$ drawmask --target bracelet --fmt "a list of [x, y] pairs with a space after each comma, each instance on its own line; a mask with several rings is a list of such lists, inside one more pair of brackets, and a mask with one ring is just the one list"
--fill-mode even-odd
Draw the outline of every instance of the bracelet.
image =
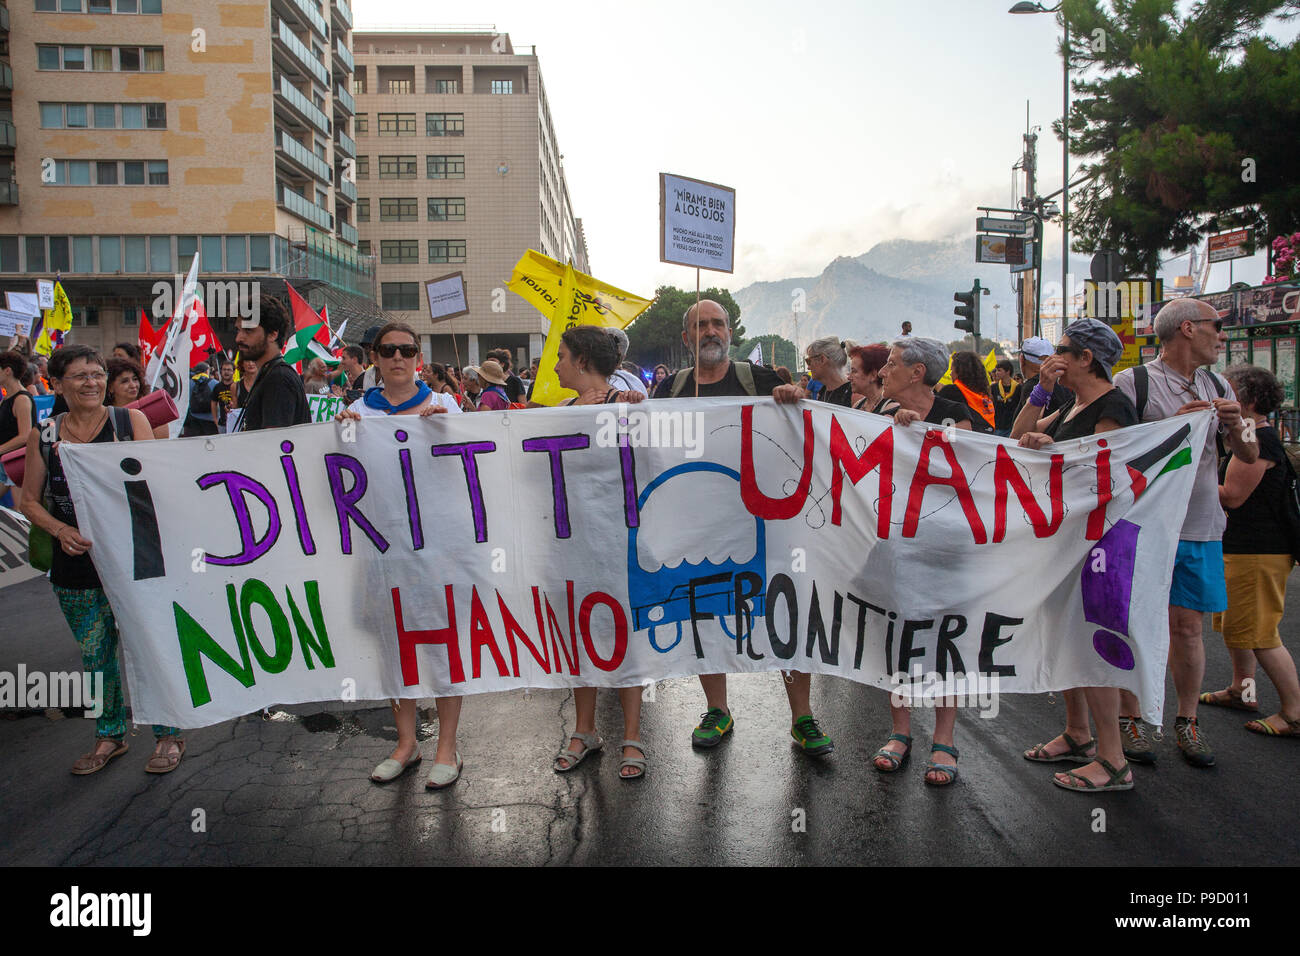
[[1043, 388], [1041, 384], [1036, 384], [1028, 399], [1028, 404], [1041, 408], [1046, 407], [1050, 402], [1052, 394]]

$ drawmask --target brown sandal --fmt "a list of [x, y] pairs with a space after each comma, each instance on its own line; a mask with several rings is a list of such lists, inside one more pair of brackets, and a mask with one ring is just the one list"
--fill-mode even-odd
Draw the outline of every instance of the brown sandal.
[[1198, 700], [1201, 705], [1214, 706], [1254, 713], [1259, 711], [1258, 703], [1249, 703], [1245, 701], [1241, 692], [1229, 688], [1222, 691], [1201, 693]]
[[166, 741], [173, 741], [177, 746], [177, 751], [173, 753], [165, 753], [155, 750], [146, 765], [145, 773], [162, 774], [169, 773], [176, 769], [185, 752], [185, 743], [183, 739], [172, 737], [162, 737], [157, 742], [157, 746], [161, 747]]
[[[78, 758], [71, 769], [71, 773], [75, 775], [88, 775], [99, 771], [112, 759], [124, 753], [129, 749], [129, 745], [123, 741], [113, 740], [116, 745], [114, 750], [102, 753], [98, 752], [98, 742], [95, 750]], [[106, 741], [112, 738], [105, 738]]]
[[1244, 725], [1247, 730], [1261, 735], [1277, 737], [1300, 737], [1300, 719], [1292, 720], [1280, 713], [1272, 716], [1279, 716], [1287, 723], [1287, 729], [1280, 731], [1274, 728], [1266, 719], [1249, 721]]

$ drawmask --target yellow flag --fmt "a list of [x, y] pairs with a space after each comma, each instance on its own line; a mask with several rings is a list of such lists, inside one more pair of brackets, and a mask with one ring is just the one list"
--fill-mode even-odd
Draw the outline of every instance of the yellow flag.
[[567, 329], [577, 325], [593, 325], [623, 328], [650, 306], [651, 301], [614, 287], [530, 249], [517, 263], [507, 287], [527, 301], [551, 321], [530, 400], [542, 405], [554, 405], [575, 395], [573, 391], [561, 387], [555, 372], [560, 337]]
[[[996, 349], [990, 349], [989, 353], [983, 358], [983, 364], [989, 377], [990, 383], [992, 380], [992, 373], [997, 364]], [[952, 370], [952, 357], [950, 354], [950, 359], [947, 371], [935, 388], [953, 383]]]
[[33, 347], [38, 354], [48, 356], [57, 348], [63, 344], [64, 334], [72, 328], [72, 313], [69, 300], [60, 282], [54, 283], [54, 309], [44, 310], [42, 329]]

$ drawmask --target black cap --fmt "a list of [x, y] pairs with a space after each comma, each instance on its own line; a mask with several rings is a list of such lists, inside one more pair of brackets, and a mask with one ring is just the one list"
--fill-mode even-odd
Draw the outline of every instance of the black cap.
[[383, 326], [372, 326], [366, 331], [361, 340], [361, 345], [369, 345], [373, 343]]

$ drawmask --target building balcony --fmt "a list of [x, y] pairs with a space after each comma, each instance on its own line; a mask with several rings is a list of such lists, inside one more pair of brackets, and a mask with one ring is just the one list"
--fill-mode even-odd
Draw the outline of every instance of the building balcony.
[[357, 153], [355, 141], [340, 129], [337, 131], [335, 141], [336, 151], [350, 158], [355, 158]]
[[355, 67], [353, 55], [341, 38], [336, 35], [333, 47], [335, 75], [345, 74], [349, 75], [353, 73]]
[[323, 39], [328, 39], [329, 35], [328, 26], [325, 19], [309, 0], [272, 0], [272, 10], [282, 18], [311, 28]]
[[277, 156], [290, 161], [291, 165], [304, 171], [308, 175], [327, 184], [332, 183], [332, 171], [328, 163], [308, 148], [297, 142], [280, 130], [275, 130]]
[[275, 105], [280, 108], [277, 112], [282, 116], [287, 118], [292, 125], [301, 126], [313, 126], [328, 137], [331, 133], [332, 127], [329, 118], [303, 94], [292, 86], [286, 77], [279, 76], [275, 91]]
[[0, 6], [0, 32], [8, 33], [10, 29], [10, 21], [9, 12], [6, 6]]
[[0, 152], [7, 152], [16, 149], [16, 129], [13, 123], [7, 120], [0, 120]]
[[340, 222], [339, 227], [339, 236], [345, 242], [356, 247], [358, 240], [358, 232], [356, 228], [347, 222]]
[[336, 191], [339, 196], [352, 203], [356, 203], [358, 196], [356, 187], [354, 183], [340, 176], [336, 186]]
[[351, 30], [353, 25], [353, 17], [349, 6], [346, 0], [333, 0], [331, 7], [332, 16], [336, 22], [342, 25], [345, 30]]
[[0, 206], [18, 204], [18, 186], [16, 182], [8, 181], [0, 182]]
[[272, 44], [273, 58], [285, 73], [310, 77], [325, 87], [331, 86], [329, 71], [308, 46], [295, 36], [286, 23], [277, 19], [276, 27], [272, 35]]
[[13, 75], [11, 67], [6, 63], [0, 63], [0, 91], [8, 92], [12, 92], [14, 87], [13, 82]]
[[326, 231], [332, 231], [334, 217], [329, 211], [316, 205], [310, 200], [277, 182], [277, 203], [291, 213]]
[[355, 99], [352, 95], [342, 84], [338, 84], [335, 89], [334, 104], [336, 111], [343, 115], [350, 116], [355, 115], [356, 111]]

